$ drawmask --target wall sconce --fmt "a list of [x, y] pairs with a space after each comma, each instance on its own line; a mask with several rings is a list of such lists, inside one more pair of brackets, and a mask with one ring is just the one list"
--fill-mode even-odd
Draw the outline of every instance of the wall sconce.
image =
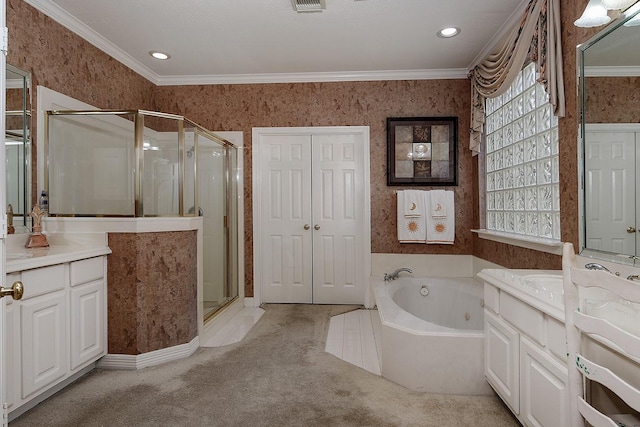
[[583, 13], [579, 19], [574, 22], [574, 25], [578, 27], [594, 27], [603, 25], [608, 23], [611, 19], [607, 14], [607, 9], [603, 5], [601, 0], [590, 0]]

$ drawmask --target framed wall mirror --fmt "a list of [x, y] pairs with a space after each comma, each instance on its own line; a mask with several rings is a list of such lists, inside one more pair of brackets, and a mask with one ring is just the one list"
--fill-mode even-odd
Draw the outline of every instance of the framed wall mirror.
[[11, 205], [13, 213], [13, 225], [16, 233], [28, 232], [31, 224], [29, 214], [31, 210], [31, 84], [30, 73], [13, 66], [7, 64], [6, 79], [6, 122], [5, 141], [6, 163], [6, 193], [7, 205]]
[[640, 2], [638, 2], [618, 19], [587, 42], [578, 47], [578, 65], [579, 103], [581, 111], [580, 145], [581, 159], [581, 181], [582, 186], [580, 219], [581, 223], [580, 245], [582, 254], [600, 259], [628, 264], [637, 264], [640, 259], [640, 48]]

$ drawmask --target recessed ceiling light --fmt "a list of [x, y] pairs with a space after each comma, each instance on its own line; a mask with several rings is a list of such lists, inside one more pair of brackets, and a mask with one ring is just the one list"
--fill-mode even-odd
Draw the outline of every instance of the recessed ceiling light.
[[162, 60], [166, 60], [170, 58], [171, 56], [168, 54], [158, 51], [150, 51], [149, 54], [156, 59]]
[[455, 27], [448, 27], [441, 30], [437, 33], [438, 37], [445, 38], [450, 38], [460, 34], [461, 30], [459, 28]]

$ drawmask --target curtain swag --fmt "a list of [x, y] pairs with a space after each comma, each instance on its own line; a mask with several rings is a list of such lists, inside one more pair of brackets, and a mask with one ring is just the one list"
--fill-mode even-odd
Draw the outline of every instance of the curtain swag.
[[470, 148], [474, 156], [479, 153], [484, 133], [485, 114], [484, 105], [485, 99], [499, 96], [507, 90], [527, 61], [535, 61], [540, 83], [545, 87], [556, 116], [565, 117], [565, 103], [563, 82], [560, 17], [560, 0], [531, 0], [519, 24], [513, 28], [475, 68], [470, 71], [471, 87], [471, 137]]

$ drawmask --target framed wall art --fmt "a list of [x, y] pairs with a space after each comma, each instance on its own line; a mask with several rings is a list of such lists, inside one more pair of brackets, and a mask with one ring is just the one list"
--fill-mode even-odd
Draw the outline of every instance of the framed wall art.
[[444, 186], [457, 186], [457, 117], [404, 117], [402, 118], [387, 118], [387, 185], [391, 186], [404, 185]]

